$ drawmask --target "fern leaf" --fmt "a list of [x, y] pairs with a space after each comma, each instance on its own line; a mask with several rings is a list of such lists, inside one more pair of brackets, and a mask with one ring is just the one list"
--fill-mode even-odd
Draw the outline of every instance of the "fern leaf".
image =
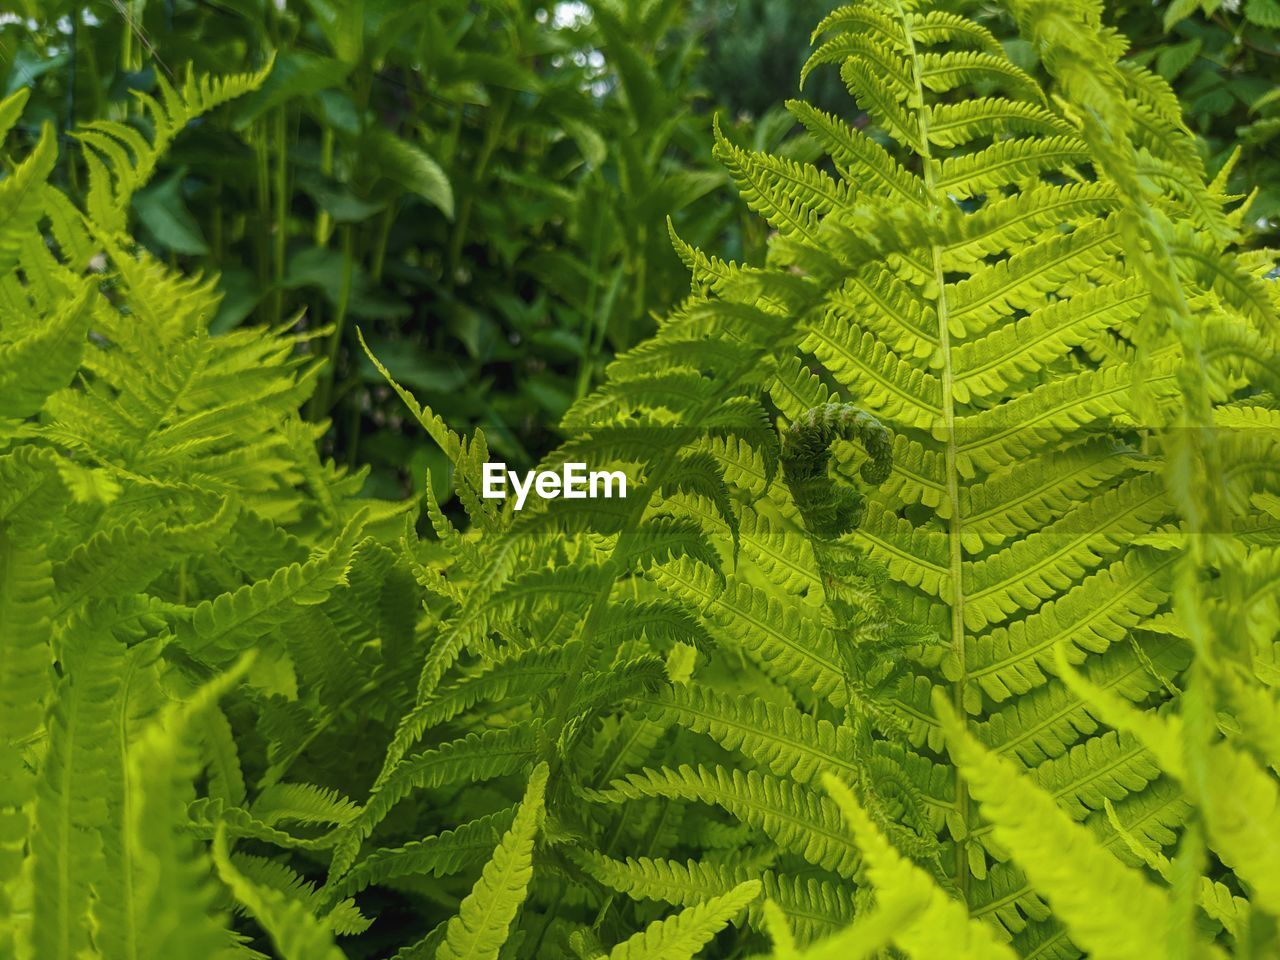
[[861, 333], [833, 313], [821, 324], [813, 327], [803, 346], [817, 355], [828, 369], [864, 386], [863, 402], [881, 416], [910, 427], [929, 428], [941, 418], [941, 383], [936, 377], [914, 368], [895, 356], [870, 331]]
[[472, 866], [485, 862], [494, 849], [495, 842], [511, 827], [516, 807], [511, 807], [476, 819], [440, 834], [394, 848], [379, 848], [358, 862], [336, 885], [327, 891], [329, 900], [335, 902], [358, 893], [370, 886], [405, 876], [443, 876], [460, 872]]
[[1003, 53], [1003, 46], [993, 33], [986, 27], [963, 16], [946, 10], [925, 10], [911, 13], [909, 24], [912, 37], [917, 44], [934, 45], [953, 41], [964, 42], [988, 53], [998, 55]]
[[183, 642], [192, 653], [221, 662], [231, 658], [236, 650], [263, 636], [289, 619], [299, 606], [313, 605], [324, 601], [335, 587], [344, 584], [354, 551], [363, 530], [364, 516], [358, 515], [349, 522], [329, 549], [313, 559], [281, 568], [268, 579], [261, 580], [197, 605], [192, 612], [189, 630], [182, 631]]
[[859, 59], [851, 58], [843, 61], [840, 70], [841, 77], [859, 104], [882, 129], [902, 145], [921, 153], [925, 151], [925, 145], [921, 138], [918, 126], [900, 101], [906, 93], [901, 88], [895, 89], [882, 81], [871, 64]]
[[793, 606], [785, 605], [766, 591], [734, 579], [722, 590], [712, 571], [688, 561], [680, 560], [655, 570], [655, 579], [681, 599], [704, 611], [715, 633], [728, 644], [739, 645], [767, 672], [781, 682], [843, 706], [845, 696], [842, 674], [833, 641], [828, 632]]
[[110, 738], [114, 701], [120, 690], [117, 675], [124, 652], [111, 640], [104, 641], [102, 650], [94, 649], [93, 627], [81, 620], [67, 630], [63, 663], [65, 674], [55, 692], [49, 723], [49, 748], [44, 758], [33, 814], [31, 845], [35, 896], [32, 935], [36, 955], [57, 960], [71, 960], [90, 948], [89, 912], [92, 886], [101, 879], [101, 830], [106, 824], [105, 775], [110, 762]]
[[[1002, 754], [1013, 754], [1030, 766], [1061, 755], [1082, 735], [1091, 735], [1098, 731], [1098, 723], [1087, 701], [1081, 702], [1062, 681], [1054, 679], [1019, 698], [1012, 700], [973, 728], [975, 735], [988, 747]], [[1184, 644], [1168, 638], [1154, 638], [1139, 652], [1131, 645], [1112, 646], [1106, 653], [1086, 660], [1083, 669], [1090, 683], [1117, 694], [1130, 702], [1141, 703], [1176, 676], [1188, 664], [1189, 656]]]
[[[37, 783], [32, 767], [24, 757], [24, 745], [38, 738], [53, 679], [52, 633], [53, 593], [52, 571], [44, 548], [38, 545], [19, 545], [7, 523], [0, 527], [0, 781], [5, 785], [0, 794], [0, 822], [6, 826], [0, 837], [0, 907], [11, 917], [10, 887], [22, 869], [31, 802], [36, 798]], [[7, 923], [0, 926], [0, 949], [12, 949], [13, 928]]]
[[444, 940], [436, 953], [437, 960], [497, 960], [510, 926], [526, 896], [533, 869], [533, 846], [544, 816], [543, 806], [548, 770], [544, 763], [534, 769], [509, 831], [505, 834], [470, 894], [462, 901], [458, 915], [449, 921]]
[[[73, 296], [63, 299], [54, 315], [48, 318], [37, 331], [10, 342], [0, 341], [0, 417], [25, 418], [38, 412], [49, 395], [68, 385], [80, 366], [96, 295], [93, 284], [81, 281]], [[0, 189], [11, 181], [0, 182]]]
[[1006, 960], [1015, 956], [986, 924], [968, 916], [964, 908], [933, 883], [925, 872], [898, 854], [864, 811], [847, 787], [836, 777], [828, 774], [823, 777], [825, 788], [835, 801], [852, 830], [865, 859], [867, 874], [885, 904], [907, 901], [913, 905], [912, 918], [893, 934], [893, 942], [911, 957], [926, 958], [944, 955], [975, 960]]
[[[1131, 392], [1135, 372], [1124, 364], [1096, 370], [1088, 370], [1042, 385], [998, 407], [956, 419], [956, 429], [959, 441], [959, 469], [968, 475], [978, 469], [990, 472], [1009, 465], [1078, 432], [1085, 425], [1129, 414], [1132, 407]], [[1175, 376], [1176, 362], [1162, 358], [1152, 363], [1144, 383], [1153, 398], [1169, 398], [1176, 392]]]
[[304, 902], [281, 891], [253, 882], [236, 869], [230, 856], [225, 828], [219, 828], [213, 843], [213, 859], [219, 876], [239, 902], [244, 905], [269, 934], [283, 960], [343, 960], [345, 955], [334, 942], [332, 931], [313, 915]]
[[966, 569], [966, 624], [976, 631], [1003, 620], [1021, 608], [1032, 609], [1067, 588], [1138, 535], [1151, 529], [1170, 510], [1160, 478], [1142, 476], [1125, 482], [1044, 528], [990, 557], [973, 563]]
[[1066, 640], [1074, 651], [1072, 658], [1082, 657], [1081, 651], [1100, 652], [1126, 636], [1126, 631], [1156, 609], [1168, 597], [1172, 555], [1134, 551], [1091, 577], [1059, 599], [1045, 604], [1038, 613], [970, 640], [965, 656], [968, 678], [998, 702], [1045, 683], [1044, 667], [1052, 668], [1055, 647]]
[[[941, 147], [954, 147], [966, 144], [981, 137], [998, 135], [1010, 132], [1070, 136], [1075, 132], [1069, 124], [1038, 104], [999, 98], [982, 98], [955, 104], [940, 104], [929, 111], [928, 132], [930, 142]], [[957, 79], [959, 75], [948, 77], [948, 82]]]
[[[1048, 796], [1026, 781], [1009, 762], [990, 754], [967, 734], [944, 702], [935, 702], [954, 759], [965, 775], [971, 791], [994, 826], [995, 835], [1012, 854], [1071, 931], [1074, 939], [1093, 955], [1140, 960], [1150, 955], [1151, 936], [1170, 929], [1169, 902], [1164, 893], [1102, 849], [1086, 828], [1071, 821]], [[1078, 882], [1082, 875], [1091, 878], [1087, 889]]]
[[1042, 529], [1071, 510], [1072, 505], [1087, 500], [1094, 490], [1110, 486], [1137, 461], [1123, 449], [1097, 443], [1086, 443], [1061, 452], [1050, 451], [1026, 462], [1016, 463], [961, 492], [961, 504], [965, 520], [962, 544], [968, 553], [978, 553], [987, 547], [1001, 544], [1012, 538]]
[[261, 85], [273, 66], [270, 62], [258, 72], [215, 78], [188, 73], [180, 89], [176, 89], [163, 77], [156, 78], [161, 97], [134, 92], [151, 122], [154, 133], [151, 143], [127, 124], [116, 121], [94, 121], [79, 128], [74, 135], [86, 146], [86, 160], [90, 173], [90, 185], [85, 207], [95, 231], [107, 236], [122, 233], [126, 226], [126, 215], [132, 195], [149, 180], [159, 159], [183, 127], [197, 117]]
[[391, 809], [414, 790], [434, 788], [450, 783], [485, 780], [512, 773], [524, 766], [533, 755], [541, 729], [539, 723], [524, 723], [509, 728], [470, 734], [466, 737], [410, 757], [393, 766], [355, 819], [345, 828], [331, 867], [331, 876], [340, 877], [350, 868], [361, 842], [370, 835]]
[[845, 180], [863, 190], [874, 191], [882, 196], [922, 206], [924, 201], [919, 182], [910, 176], [887, 151], [868, 136], [847, 126], [837, 118], [803, 101], [793, 100], [785, 102], [787, 109], [826, 149], [832, 157]]
[[1089, 156], [1088, 147], [1075, 136], [1055, 136], [1046, 138], [1025, 137], [999, 141], [977, 153], [959, 155], [942, 161], [935, 181], [937, 188], [961, 198], [995, 192], [998, 188], [1043, 174], [1055, 172], [1087, 160]]
[[838, 814], [828, 800], [803, 787], [751, 771], [746, 773], [717, 766], [713, 768], [683, 765], [678, 769], [646, 770], [617, 781], [603, 791], [584, 791], [587, 797], [597, 802], [612, 802], [649, 797], [662, 797], [697, 801], [718, 806], [744, 822], [763, 831], [781, 847], [802, 856], [811, 863], [850, 877], [857, 861], [856, 850], [838, 827]]
[[940, 54], [929, 52], [920, 57], [918, 76], [920, 83], [933, 92], [948, 92], [960, 86], [978, 83], [987, 83], [1005, 87], [1008, 91], [1028, 95], [1043, 102], [1044, 96], [1035, 80], [1011, 62], [1003, 52], [995, 53], [988, 51], [955, 51]]
[[820, 218], [843, 205], [847, 196], [845, 184], [834, 181], [817, 169], [766, 154], [745, 151], [726, 140], [717, 128], [716, 157], [726, 166], [749, 207], [757, 212], [784, 235], [795, 233], [812, 240], [816, 238], [815, 229]]
[[[56, 136], [51, 125], [46, 124], [34, 150], [0, 184], [0, 276], [8, 276], [18, 262], [22, 245], [29, 242], [42, 211], [43, 184], [52, 171], [57, 155]], [[14, 94], [2, 102], [7, 117], [22, 107], [26, 99], [25, 95]]]
[[1014, 322], [994, 329], [982, 337], [959, 345], [954, 354], [954, 393], [958, 402], [969, 403], [971, 396], [985, 397], [1003, 391], [1092, 339], [1103, 331], [1138, 320], [1150, 297], [1132, 277], [1117, 284], [1095, 288], [1045, 306]]
[[751, 880], [741, 884], [728, 893], [687, 908], [679, 913], [652, 923], [645, 929], [615, 947], [608, 955], [608, 960], [693, 960], [705, 943], [759, 895], [761, 887], [759, 881]]
[[1100, 267], [1113, 263], [1118, 247], [1115, 225], [1109, 219], [1090, 223], [1068, 234], [1058, 234], [994, 264], [983, 266], [967, 278], [955, 284], [950, 296], [948, 320], [953, 334], [967, 338], [990, 329], [997, 318], [1018, 309], [1030, 309], [1043, 304], [1046, 295], [1062, 287], [1067, 281], [1090, 275]]
[[[1206, 748], [1206, 778], [1197, 791], [1203, 806], [1210, 842], [1218, 856], [1250, 885], [1255, 900], [1274, 911], [1280, 903], [1280, 875], [1275, 871], [1273, 858], [1280, 845], [1280, 830], [1276, 826], [1276, 812], [1280, 807], [1280, 790], [1274, 778], [1251, 757], [1227, 742], [1213, 742]], [[1163, 767], [1181, 780], [1188, 781], [1190, 774], [1184, 759], [1182, 725], [1179, 717], [1160, 718], [1144, 714], [1122, 702], [1116, 695], [1093, 685], [1070, 670], [1063, 672], [1069, 683], [1095, 704], [1108, 722], [1129, 732], [1150, 748]]]
[[847, 735], [850, 731], [786, 706], [762, 702], [753, 697], [731, 698], [694, 687], [678, 686], [659, 696], [635, 699], [637, 703], [648, 706], [650, 716], [709, 736], [726, 749], [737, 751], [777, 776], [787, 776], [801, 783], [812, 783], [820, 770], [838, 770], [848, 776], [856, 770], [852, 760], [853, 746]]
[[[633, 898], [659, 901], [679, 906], [691, 906], [725, 894], [749, 879], [759, 879], [764, 895], [777, 906], [802, 942], [809, 942], [846, 924], [852, 919], [853, 909], [847, 890], [832, 881], [819, 878], [786, 877], [767, 870], [756, 877], [747, 865], [691, 861], [686, 862], [642, 857], [619, 861], [591, 851], [572, 854], [573, 860], [603, 885]], [[759, 904], [751, 904], [748, 913], [752, 925], [760, 928], [765, 922]]]
[[130, 929], [136, 937], [135, 956], [205, 956], [214, 954], [227, 944], [227, 933], [221, 916], [214, 910], [209, 858], [184, 831], [187, 826], [183, 802], [196, 772], [195, 748], [186, 742], [186, 727], [243, 676], [251, 661], [242, 658], [233, 669], [202, 686], [188, 701], [171, 704], [147, 728], [128, 755], [129, 782], [134, 792], [125, 842], [134, 848], [133, 859], [138, 871], [132, 888], [136, 906], [131, 913]]

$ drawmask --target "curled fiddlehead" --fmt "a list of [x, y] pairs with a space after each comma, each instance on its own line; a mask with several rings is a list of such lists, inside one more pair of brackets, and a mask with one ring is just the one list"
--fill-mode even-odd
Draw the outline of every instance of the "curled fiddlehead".
[[860, 477], [867, 485], [876, 486], [887, 478], [892, 467], [891, 432], [868, 413], [850, 403], [828, 403], [809, 410], [794, 420], [783, 436], [781, 460], [784, 477], [811, 535], [826, 540], [833, 540], [856, 527], [862, 516], [864, 497], [856, 486], [834, 484], [828, 474], [832, 443], [839, 439], [859, 442], [869, 456], [860, 469]]
[[902, 620], [882, 590], [886, 574], [844, 536], [856, 528], [863, 515], [865, 497], [861, 487], [830, 477], [831, 445], [838, 439], [859, 442], [868, 455], [859, 470], [859, 478], [870, 487], [884, 482], [892, 468], [892, 433], [875, 418], [852, 403], [828, 403], [803, 412], [784, 432], [780, 460], [784, 478], [802, 518], [822, 577], [826, 621], [837, 640], [848, 698], [845, 723], [854, 731], [854, 748], [863, 773], [857, 785], [865, 805], [902, 848], [927, 861], [937, 853], [918, 791], [911, 788], [911, 779], [898, 766], [899, 751], [892, 744], [908, 734], [891, 704], [892, 690], [901, 673], [903, 651], [937, 638], [919, 626]]

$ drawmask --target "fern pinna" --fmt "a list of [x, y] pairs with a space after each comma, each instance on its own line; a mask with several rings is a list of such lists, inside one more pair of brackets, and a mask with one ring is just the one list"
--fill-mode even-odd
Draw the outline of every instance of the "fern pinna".
[[[316, 431], [296, 414], [316, 379], [306, 328], [209, 334], [213, 286], [159, 264], [128, 238], [128, 201], [185, 122], [261, 82], [262, 75], [190, 82], [142, 102], [149, 124], [97, 123], [80, 132], [91, 177], [82, 205], [48, 183], [56, 148], [47, 134], [0, 187], [0, 956], [396, 958], [988, 957], [1269, 956], [1280, 917], [1277, 658], [1275, 291], [1265, 256], [1235, 250], [1247, 206], [1208, 182], [1166, 87], [1130, 64], [1093, 4], [1009, 4], [1051, 87], [1013, 64], [988, 29], [939, 7], [875, 0], [836, 10], [820, 27], [809, 69], [838, 68], [869, 129], [794, 102], [788, 107], [828, 157], [815, 167], [718, 142], [718, 155], [774, 235], [766, 264], [731, 264], [673, 240], [693, 275], [692, 294], [565, 416], [566, 442], [547, 461], [623, 467], [632, 481], [626, 499], [501, 504], [482, 495], [485, 435], [457, 436], [373, 360], [449, 463], [466, 530], [427, 491], [423, 513], [359, 497], [361, 478], [316, 458]], [[16, 123], [25, 96], [0, 101], [0, 130]]]

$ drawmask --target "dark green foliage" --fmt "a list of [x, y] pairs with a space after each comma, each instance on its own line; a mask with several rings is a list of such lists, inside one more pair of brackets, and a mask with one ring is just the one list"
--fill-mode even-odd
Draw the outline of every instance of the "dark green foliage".
[[1229, 184], [1232, 189], [1244, 193], [1256, 189], [1259, 194], [1250, 211], [1259, 242], [1274, 245], [1280, 230], [1280, 161], [1276, 161], [1280, 120], [1280, 5], [1270, 0], [1244, 0], [1238, 3], [1117, 4], [1108, 9], [1108, 16], [1131, 40], [1130, 58], [1157, 72], [1177, 90], [1190, 128], [1203, 138], [1212, 170], [1222, 167], [1239, 151]]
[[[175, 265], [216, 270], [223, 301], [211, 329], [228, 330], [250, 317], [274, 325], [303, 311], [309, 329], [336, 328], [314, 344], [328, 360], [307, 410], [311, 420], [334, 419], [324, 447], [349, 463], [372, 462], [378, 490], [397, 497], [420, 484], [424, 466], [435, 467], [441, 496], [449, 490], [443, 462], [398, 438], [399, 409], [354, 343], [357, 322], [390, 368], [459, 426], [486, 425], [496, 449], [514, 463], [529, 464], [559, 439], [553, 426], [613, 353], [652, 330], [651, 314], [679, 298], [686, 276], [666, 237], [666, 219], [674, 216], [694, 241], [707, 242], [738, 221], [722, 169], [710, 162], [710, 114], [693, 114], [693, 52], [681, 4], [597, 5], [575, 18], [539, 2], [410, 4], [377, 0], [336, 5], [178, 2], [122, 5], [104, 2], [43, 4], [31, 11], [33, 31], [22, 21], [2, 26], [8, 90], [32, 83], [36, 93], [19, 130], [31, 137], [46, 118], [68, 133], [77, 122], [130, 115], [132, 95], [188, 68], [211, 74], [274, 65], [262, 88], [233, 107], [188, 129], [133, 205], [140, 241]], [[53, 178], [73, 197], [84, 192], [88, 172], [76, 151], [65, 151]]]
[[[742, 113], [762, 117], [776, 111], [781, 100], [800, 94], [797, 78], [806, 59], [809, 37], [814, 25], [839, 5], [831, 0], [800, 0], [788, 3], [772, 3], [767, 0], [693, 0], [693, 24], [703, 33], [704, 55], [695, 74], [717, 103], [722, 103], [734, 116]], [[803, 92], [806, 99], [825, 110], [840, 109], [846, 96], [837, 76], [831, 74], [808, 77]]]
[[[590, 133], [538, 140], [547, 78], [477, 48], [506, 25], [515, 44], [558, 32], [481, 5], [388, 9], [313, 3], [309, 20], [252, 9], [254, 72], [156, 82], [129, 113], [79, 124], [60, 152], [54, 128], [8, 138], [0, 210], [0, 955], [47, 957], [521, 958], [866, 957], [1261, 957], [1277, 950], [1280, 782], [1277, 287], [1222, 176], [1211, 180], [1167, 86], [1129, 62], [1097, 3], [1009, 2], [1028, 73], [985, 26], [934, 5], [867, 0], [824, 19], [807, 69], [840, 76], [856, 104], [834, 114], [793, 99], [786, 109], [824, 151], [737, 143], [716, 128], [714, 155], [771, 234], [762, 257], [726, 262], [671, 223], [671, 246], [693, 281], [648, 337], [609, 320], [617, 352], [599, 379], [578, 373], [545, 467], [576, 461], [627, 475], [625, 499], [485, 499], [483, 465], [504, 455], [495, 429], [452, 430], [449, 393], [405, 382], [390, 318], [366, 309], [426, 252], [480, 267], [505, 238], [485, 218], [528, 195], [488, 196], [484, 158], [589, 158]], [[308, 161], [284, 152], [280, 126], [333, 144], [333, 178], [350, 191], [303, 228], [263, 236], [269, 278], [297, 239], [323, 253], [327, 228], [351, 241], [337, 297], [299, 321], [284, 286], [263, 287], [257, 323], [222, 324], [218, 277], [197, 278], [149, 251], [164, 230], [203, 243], [172, 205], [189, 176], [160, 157], [222, 123], [267, 162], [265, 224], [294, 224]], [[599, 171], [662, 203], [685, 116], [657, 80], [689, 66], [670, 38], [676, 4], [597, 7], [589, 34], [612, 55], [618, 93], [559, 92], [621, 122]], [[387, 405], [409, 413], [403, 444], [429, 443], [458, 505], [447, 513], [427, 472], [421, 500], [374, 500], [364, 474], [317, 455], [323, 392], [364, 363]], [[388, 61], [450, 46], [470, 91], [397, 112], [371, 95], [382, 36]], [[518, 137], [482, 133], [478, 154], [439, 150], [438, 128], [480, 106], [486, 132], [519, 121]], [[627, 237], [617, 289], [656, 291], [656, 237]], [[478, 225], [420, 248], [397, 237], [449, 219]], [[0, 102], [0, 134], [29, 114], [26, 89]], [[356, 128], [331, 123], [335, 98], [354, 91]], [[637, 230], [650, 214], [611, 208], [609, 227]], [[334, 280], [322, 256], [310, 255], [315, 286]], [[141, 60], [132, 36], [118, 51], [125, 67]]]

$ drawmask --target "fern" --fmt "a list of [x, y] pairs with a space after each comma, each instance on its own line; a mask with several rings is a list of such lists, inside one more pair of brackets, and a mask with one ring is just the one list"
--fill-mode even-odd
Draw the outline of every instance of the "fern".
[[504, 836], [470, 895], [462, 901], [458, 916], [449, 921], [444, 940], [436, 954], [439, 960], [463, 960], [467, 958], [497, 958], [515, 914], [524, 898], [532, 871], [532, 851], [542, 816], [548, 769], [540, 764], [533, 773], [509, 830]]
[[608, 955], [609, 960], [677, 960], [695, 955], [715, 932], [759, 894], [759, 882], [753, 880], [742, 883], [727, 893], [686, 909], [678, 914], [652, 924], [626, 941], [617, 945]]
[[[747, 149], [717, 131], [715, 154], [773, 235], [763, 264], [731, 264], [672, 237], [692, 277], [690, 295], [568, 411], [547, 468], [580, 461], [628, 475], [626, 499], [505, 504], [483, 496], [484, 432], [462, 436], [369, 357], [450, 466], [457, 507], [442, 506], [428, 480], [423, 513], [362, 495], [363, 476], [318, 458], [318, 426], [297, 415], [319, 376], [308, 332], [247, 327], [213, 336], [214, 286], [156, 261], [128, 237], [128, 203], [186, 122], [259, 83], [265, 74], [168, 86], [141, 102], [149, 131], [106, 120], [79, 131], [90, 176], [84, 208], [47, 183], [57, 146], [46, 133], [0, 188], [0, 952], [41, 956], [343, 956], [342, 937], [365, 937], [351, 952], [446, 958], [746, 956], [773, 947], [775, 957], [1261, 955], [1275, 948], [1277, 765], [1275, 287], [1262, 258], [1235, 251], [1243, 208], [1226, 209], [1160, 81], [1117, 58], [1124, 45], [1090, 4], [1010, 3], [1046, 84], [980, 24], [931, 5], [872, 0], [836, 10], [819, 26], [808, 71], [836, 67], [870, 127], [792, 101], [787, 108], [828, 157], [817, 164]], [[23, 94], [0, 102], [0, 129], [14, 125]]]
[[[314, 375], [288, 332], [248, 329], [215, 339], [207, 331], [218, 301], [209, 282], [186, 279], [135, 247], [125, 231], [129, 196], [148, 178], [157, 157], [190, 119], [262, 82], [262, 75], [222, 81], [193, 79], [143, 104], [153, 124], [150, 141], [123, 123], [98, 123], [83, 131], [92, 179], [84, 213], [46, 182], [57, 151], [48, 135], [0, 186], [6, 211], [0, 276], [0, 631], [0, 757], [3, 764], [0, 949], [7, 955], [211, 956], [246, 952], [222, 915], [207, 850], [191, 831], [196, 804], [229, 814], [227, 822], [208, 822], [209, 837], [218, 832], [221, 871], [288, 951], [309, 954], [319, 903], [245, 878], [228, 859], [229, 835], [263, 836], [305, 846], [316, 840], [305, 831], [343, 826], [354, 814], [331, 789], [277, 781], [284, 768], [258, 768], [246, 785], [243, 715], [232, 724], [212, 703], [250, 676], [234, 703], [265, 705], [293, 672], [289, 651], [317, 673], [346, 655], [345, 674], [359, 678], [363, 625], [348, 630], [340, 597], [353, 568], [378, 556], [360, 549], [373, 507], [384, 521], [400, 508], [353, 503], [361, 479], [317, 460], [297, 413]], [[298, 708], [320, 719], [341, 687], [316, 685]], [[96, 242], [109, 258], [104, 273], [88, 273], [86, 253]], [[355, 930], [362, 920], [352, 904], [325, 920]], [[324, 628], [303, 642], [295, 629], [303, 622], [346, 634], [336, 646]], [[259, 657], [209, 682], [251, 644]], [[7, 127], [20, 112], [24, 93], [0, 105]], [[207, 761], [213, 801], [194, 794]]]
[[221, 828], [214, 845], [214, 859], [219, 875], [237, 897], [263, 924], [271, 935], [282, 958], [322, 958], [326, 960], [339, 960], [346, 955], [333, 942], [333, 936], [307, 909], [298, 899], [290, 899], [281, 892], [255, 884], [236, 869], [227, 851], [225, 832]]

